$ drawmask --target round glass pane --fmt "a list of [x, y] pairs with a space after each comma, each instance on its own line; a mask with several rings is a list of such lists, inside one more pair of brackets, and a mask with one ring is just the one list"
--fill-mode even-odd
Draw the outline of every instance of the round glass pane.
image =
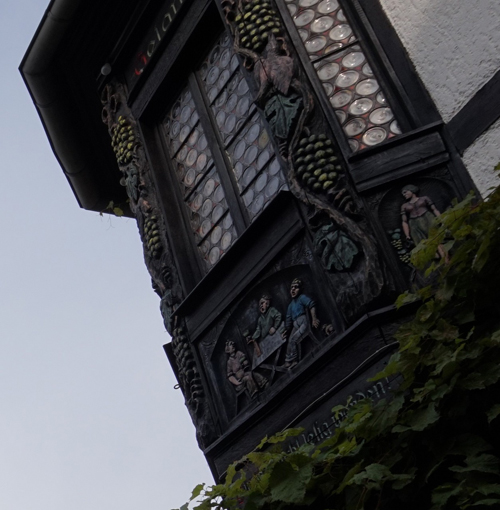
[[229, 49], [225, 49], [222, 54], [221, 57], [220, 61], [220, 65], [225, 68], [229, 63], [231, 59], [231, 52]]
[[211, 265], [212, 265], [216, 264], [219, 260], [221, 255], [220, 249], [218, 247], [214, 247], [210, 250], [209, 255], [209, 261]]
[[304, 7], [310, 7], [318, 3], [319, 0], [299, 0], [299, 6]]
[[330, 17], [328, 16], [324, 16], [317, 19], [312, 22], [310, 27], [311, 31], [316, 33], [320, 33], [324, 32], [332, 27], [334, 23], [334, 20]]
[[346, 71], [339, 74], [335, 82], [335, 83], [338, 87], [343, 88], [349, 87], [358, 81], [359, 77], [359, 73], [355, 71]]
[[219, 76], [220, 72], [219, 68], [214, 66], [209, 70], [206, 81], [208, 85], [213, 85], [217, 80]]
[[314, 10], [310, 9], [309, 9], [302, 12], [293, 18], [296, 26], [301, 27], [305, 26], [311, 22], [314, 18], [315, 14]]
[[213, 230], [211, 236], [210, 235], [210, 240], [212, 244], [217, 244], [220, 240], [222, 236], [222, 229], [220, 226], [216, 226]]
[[373, 101], [367, 98], [361, 98], [356, 100], [351, 104], [349, 108], [349, 112], [353, 115], [362, 115], [366, 113], [371, 109], [373, 105]]
[[215, 180], [213, 179], [208, 179], [204, 187], [203, 192], [206, 197], [209, 197], [213, 192], [215, 188], [216, 184]]
[[334, 87], [329, 83], [324, 83], [322, 84], [326, 94], [328, 97], [331, 96], [334, 90]]
[[352, 34], [352, 30], [350, 26], [346, 24], [340, 24], [335, 27], [330, 31], [329, 36], [333, 41], [340, 41], [348, 37]]
[[335, 11], [339, 8], [339, 5], [337, 0], [324, 0], [318, 5], [317, 9], [319, 13], [323, 14], [327, 14], [331, 13]]
[[332, 97], [331, 97], [330, 101], [333, 107], [336, 108], [340, 108], [346, 105], [350, 102], [352, 98], [352, 93], [349, 91], [345, 90], [337, 93]]
[[337, 13], [337, 17], [338, 21], [344, 22], [347, 21], [342, 9]]
[[185, 144], [178, 153], [176, 157], [177, 161], [182, 162], [186, 157], [189, 149], [188, 148]]
[[309, 32], [305, 29], [299, 29], [298, 32], [303, 42], [304, 42], [308, 39], [309, 35]]
[[309, 40], [305, 43], [305, 47], [308, 53], [315, 53], [321, 50], [325, 47], [327, 43], [327, 39], [322, 36], [318, 36], [320, 37], [315, 37]]
[[374, 79], [368, 79], [361, 81], [356, 87], [356, 92], [360, 95], [370, 95], [374, 93], [379, 90], [379, 86], [378, 82]]
[[263, 130], [259, 137], [258, 144], [259, 148], [263, 149], [264, 148], [268, 145], [269, 141], [269, 136], [267, 132], [268, 131]]
[[398, 135], [402, 133], [402, 132], [397, 121], [393, 121], [390, 125], [390, 130], [393, 134]]
[[270, 165], [268, 169], [270, 175], [274, 175], [278, 173], [280, 171], [280, 167], [279, 163], [277, 159], [274, 159]]
[[345, 124], [344, 129], [345, 133], [349, 136], [355, 136], [363, 132], [366, 127], [366, 126], [365, 122], [361, 119], [355, 119]]
[[378, 103], [382, 105], [386, 105], [387, 103], [386, 99], [383, 93], [381, 92], [377, 94], [376, 99]]
[[253, 145], [246, 150], [244, 158], [244, 162], [248, 165], [249, 165], [254, 162], [258, 154], [259, 150], [257, 146]]
[[253, 202], [252, 209], [252, 213], [256, 214], [261, 211], [265, 202], [265, 197], [261, 194], [259, 194]]
[[177, 137], [177, 136], [179, 133], [181, 128], [181, 124], [177, 121], [176, 121], [174, 122], [173, 122], [170, 133], [170, 137], [173, 138]]
[[257, 180], [255, 184], [255, 188], [257, 192], [261, 192], [263, 190], [267, 183], [268, 178], [266, 173], [262, 173], [257, 179]]
[[256, 170], [252, 165], [251, 167], [247, 168], [243, 176], [243, 182], [244, 186], [246, 186], [252, 181], [256, 174]]
[[373, 72], [369, 64], [365, 64], [362, 69], [363, 73], [367, 76], [369, 77], [373, 76]]
[[203, 134], [199, 139], [197, 145], [197, 149], [201, 151], [205, 150], [208, 144], [207, 140], [205, 135]]
[[203, 203], [203, 196], [200, 194], [198, 194], [194, 199], [191, 204], [191, 208], [195, 211], [198, 211], [202, 205]]
[[373, 124], [379, 125], [384, 124], [388, 122], [393, 119], [394, 115], [391, 109], [386, 107], [387, 108], [379, 108], [375, 110], [370, 114], [369, 119]]
[[277, 192], [279, 188], [279, 184], [280, 184], [279, 180], [277, 177], [273, 177], [269, 182], [265, 190], [265, 195], [268, 199], [274, 196]]
[[212, 221], [214, 224], [217, 223], [224, 213], [224, 210], [222, 206], [220, 205], [216, 205], [213, 210], [212, 215]]
[[222, 110], [221, 110], [217, 113], [216, 117], [216, 121], [219, 128], [220, 129], [222, 129], [223, 126], [225, 121], [226, 115], [224, 111]]
[[222, 186], [220, 185], [218, 185], [214, 194], [214, 198], [215, 202], [219, 203], [223, 201], [224, 197], [224, 191]]
[[209, 199], [206, 199], [203, 204], [200, 212], [202, 217], [204, 217], [205, 218], [209, 216], [212, 211], [214, 203]]
[[317, 72], [318, 76], [322, 81], [326, 81], [331, 79], [337, 75], [339, 71], [340, 67], [337, 63], [333, 62], [331, 62], [321, 67]]
[[250, 100], [248, 97], [244, 97], [239, 100], [236, 110], [236, 113], [240, 116], [242, 117], [247, 113], [250, 106]]
[[236, 116], [234, 115], [229, 115], [226, 120], [224, 126], [224, 131], [227, 133], [231, 134], [233, 131], [235, 127], [236, 123]]
[[222, 237], [221, 242], [221, 246], [222, 250], [227, 250], [231, 245], [232, 240], [232, 236], [230, 232], [226, 232]]
[[257, 139], [260, 133], [260, 125], [256, 123], [255, 122], [248, 130], [244, 137], [247, 143], [251, 144], [252, 143]]
[[199, 154], [196, 164], [196, 169], [201, 172], [205, 167], [207, 161], [207, 157], [205, 153], [200, 153], [202, 154]]
[[191, 149], [193, 150], [190, 150], [186, 158], [186, 164], [189, 166], [194, 166], [197, 159], [198, 153], [195, 149]]
[[237, 92], [239, 95], [243, 95], [247, 93], [249, 89], [247, 81], [243, 78], [242, 78], [238, 86]]
[[180, 132], [179, 139], [182, 142], [188, 137], [190, 130], [191, 129], [189, 125], [185, 124], [187, 125], [184, 125]]
[[228, 214], [224, 219], [222, 224], [223, 228], [227, 230], [228, 229], [232, 226], [233, 222], [232, 218], [230, 214]]
[[358, 51], [354, 51], [345, 56], [342, 61], [343, 65], [348, 68], [353, 68], [357, 67], [362, 64], [365, 60], [365, 57], [363, 53]]
[[342, 43], [336, 43], [332, 44], [326, 48], [325, 53], [330, 53], [336, 51], [344, 46]]
[[250, 207], [251, 204], [253, 200], [254, 195], [254, 191], [253, 189], [249, 189], [244, 195], [243, 197], [244, 203], [247, 208]]
[[348, 142], [352, 152], [356, 152], [359, 148], [359, 143], [358, 141], [353, 139], [349, 139]]
[[236, 94], [232, 94], [228, 99], [226, 105], [226, 111], [230, 111], [234, 110], [238, 101], [238, 98]]
[[212, 224], [210, 220], [208, 219], [207, 219], [203, 221], [200, 228], [200, 234], [202, 237], [206, 236], [209, 232], [211, 228]]
[[345, 121], [347, 117], [347, 114], [342, 110], [336, 110], [335, 113], [341, 124], [343, 124]]
[[372, 128], [366, 131], [366, 132], [363, 136], [363, 141], [366, 145], [371, 146], [379, 144], [387, 138], [387, 132], [383, 128], [375, 127], [377, 128]]
[[270, 155], [269, 151], [265, 150], [263, 151], [262, 151], [258, 157], [257, 162], [257, 167], [260, 171], [269, 160], [270, 159]]
[[235, 147], [234, 152], [234, 157], [237, 161], [238, 160], [242, 157], [244, 153], [246, 148], [246, 144], [244, 140], [240, 140]]
[[297, 6], [293, 4], [288, 4], [287, 7], [289, 11], [292, 16], [297, 12]]

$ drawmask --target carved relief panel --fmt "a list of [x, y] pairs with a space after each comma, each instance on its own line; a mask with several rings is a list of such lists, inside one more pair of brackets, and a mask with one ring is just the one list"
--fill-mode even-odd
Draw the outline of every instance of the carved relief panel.
[[284, 382], [294, 375], [295, 371], [308, 364], [318, 350], [328, 344], [343, 328], [343, 322], [336, 308], [334, 300], [329, 290], [317, 277], [313, 255], [308, 243], [302, 239], [287, 248], [244, 294], [242, 298], [226, 312], [198, 343], [198, 349], [207, 371], [206, 376], [219, 402], [217, 406], [222, 412], [224, 420], [227, 424], [244, 411], [254, 408], [264, 402], [281, 387]]

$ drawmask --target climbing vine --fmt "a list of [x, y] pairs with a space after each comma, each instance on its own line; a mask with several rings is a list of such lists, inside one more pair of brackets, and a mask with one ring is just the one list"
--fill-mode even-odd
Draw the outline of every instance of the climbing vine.
[[[337, 406], [332, 412], [347, 414], [332, 436], [319, 445], [303, 445], [292, 453], [285, 453], [283, 446], [299, 430], [289, 430], [264, 440], [253, 452], [229, 467], [223, 484], [211, 486], [198, 485], [193, 492], [194, 509], [288, 510], [305, 508], [339, 510], [431, 510], [500, 508], [500, 273], [498, 260], [500, 253], [500, 189], [496, 189], [485, 202], [477, 202], [472, 195], [455, 205], [438, 219], [428, 239], [414, 249], [411, 260], [413, 265], [425, 274], [430, 285], [413, 293], [408, 292], [398, 298], [397, 307], [420, 299], [421, 304], [414, 318], [400, 328], [396, 335], [400, 347], [375, 380], [400, 374], [401, 383], [391, 399], [378, 401], [362, 400], [353, 405]], [[449, 262], [435, 255], [440, 245], [449, 253]]]

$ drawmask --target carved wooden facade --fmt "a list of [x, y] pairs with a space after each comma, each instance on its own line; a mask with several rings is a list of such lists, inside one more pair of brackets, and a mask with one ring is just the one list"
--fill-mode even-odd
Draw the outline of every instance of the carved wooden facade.
[[217, 479], [230, 463], [256, 446], [263, 436], [293, 425], [305, 425], [304, 440], [313, 441], [332, 433], [335, 423], [328, 410], [351, 393], [379, 398], [390, 391], [391, 380], [375, 386], [365, 380], [380, 369], [394, 347], [390, 334], [411, 310], [397, 314], [391, 304], [403, 289], [426, 282], [409, 263], [410, 249], [427, 233], [434, 218], [473, 187], [428, 96], [384, 25], [383, 31], [370, 21], [365, 0], [237, 0], [148, 2], [148, 7], [136, 15], [131, 5], [121, 22], [128, 32], [105, 58], [112, 70], [98, 80], [103, 120], [120, 173], [113, 176], [125, 188], [130, 211], [136, 218], [154, 290], [160, 295], [163, 320], [173, 340], [164, 347], [183, 391], [201, 446]]

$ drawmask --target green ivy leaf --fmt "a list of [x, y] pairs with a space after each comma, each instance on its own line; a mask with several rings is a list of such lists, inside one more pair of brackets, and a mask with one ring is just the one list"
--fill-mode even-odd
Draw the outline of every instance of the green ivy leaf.
[[488, 422], [490, 423], [500, 415], [500, 404], [495, 404], [487, 413]]

